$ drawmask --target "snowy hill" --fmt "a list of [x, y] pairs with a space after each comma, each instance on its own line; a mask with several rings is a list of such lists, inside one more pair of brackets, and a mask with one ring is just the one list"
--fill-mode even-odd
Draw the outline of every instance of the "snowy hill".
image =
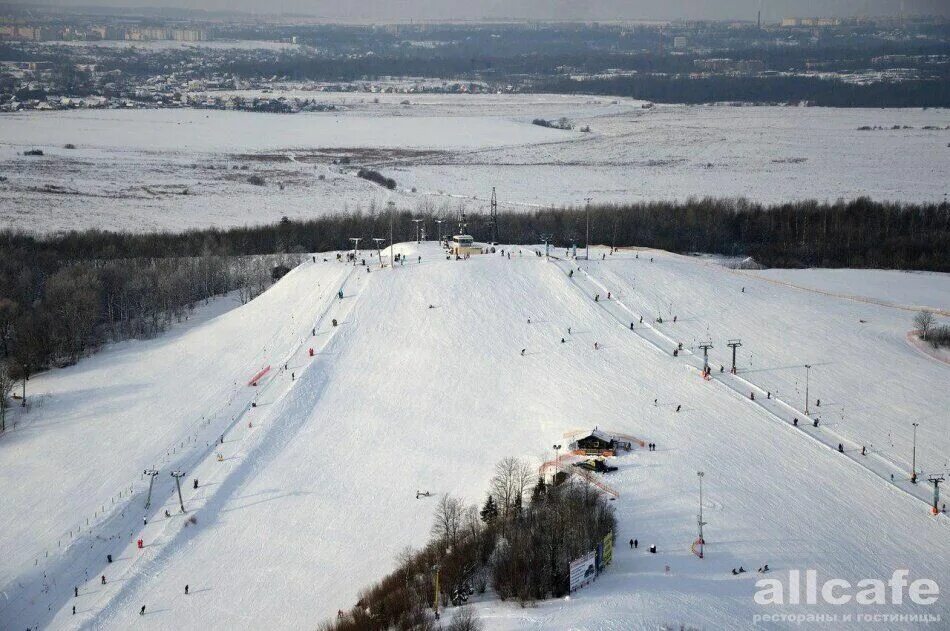
[[[950, 469], [949, 366], [918, 353], [905, 339], [916, 304], [947, 310], [950, 277], [914, 274], [915, 289], [884, 297], [879, 289], [900, 281], [873, 271], [853, 272], [845, 291], [822, 270], [798, 281], [653, 251], [593, 252], [590, 263], [539, 258], [530, 247], [454, 262], [428, 243], [396, 246], [410, 258], [394, 270], [309, 260], [250, 304], [182, 328], [154, 341], [120, 344], [72, 367], [35, 377], [33, 406], [0, 441], [0, 529], [0, 628], [309, 628], [354, 604], [357, 591], [390, 571], [400, 550], [426, 542], [435, 498], [414, 498], [418, 489], [480, 503], [495, 461], [513, 454], [541, 464], [568, 430], [598, 426], [634, 435], [659, 445], [618, 458], [609, 484], [619, 490], [616, 561], [598, 581], [569, 598], [526, 609], [488, 599], [475, 605], [488, 628], [653, 628], [666, 623], [704, 628], [749, 627], [758, 613], [856, 614], [868, 608], [830, 605], [767, 607], [754, 603], [756, 573], [733, 577], [730, 568], [769, 565], [778, 577], [793, 569], [816, 569], [821, 579], [889, 578], [898, 567], [950, 587], [950, 519], [928, 514], [926, 486], [909, 484], [912, 421], [918, 421], [917, 469], [932, 474]], [[693, 556], [700, 470], [705, 472], [706, 559]], [[936, 604], [872, 607], [873, 613], [950, 615], [944, 594]], [[810, 363], [809, 393], [820, 428], [804, 423], [804, 367]], [[726, 339], [742, 337], [737, 376], [730, 375]], [[702, 379], [700, 341], [711, 339], [712, 380]], [[158, 469], [151, 508], [144, 510], [149, 467]], [[170, 471], [184, 469], [182, 516]], [[659, 552], [629, 551], [623, 542], [635, 537]], [[272, 370], [253, 387], [250, 377], [270, 364]], [[867, 628], [856, 620], [838, 627]]]

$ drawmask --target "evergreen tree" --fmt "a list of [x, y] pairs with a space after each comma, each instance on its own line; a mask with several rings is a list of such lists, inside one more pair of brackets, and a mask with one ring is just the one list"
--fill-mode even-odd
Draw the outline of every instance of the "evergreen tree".
[[497, 517], [499, 512], [497, 505], [494, 500], [492, 495], [488, 495], [487, 499], [480, 512], [480, 516], [482, 521], [487, 524], [492, 524]]

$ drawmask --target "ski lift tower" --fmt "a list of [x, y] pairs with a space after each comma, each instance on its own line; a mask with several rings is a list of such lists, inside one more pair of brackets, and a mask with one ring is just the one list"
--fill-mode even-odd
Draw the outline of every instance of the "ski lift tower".
[[701, 342], [697, 346], [703, 350], [703, 376], [706, 377], [710, 374], [710, 371], [708, 361], [708, 350], [713, 348], [713, 344], [709, 341], [705, 342]]
[[928, 481], [932, 483], [934, 488], [933, 497], [932, 515], [936, 515], [940, 512], [938, 506], [939, 500], [939, 484], [945, 480], [944, 476], [940, 475], [933, 475], [928, 477]]
[[420, 224], [425, 220], [422, 218], [411, 219], [416, 225], [416, 229], [417, 243], [421, 243], [420, 230]]
[[176, 486], [179, 499], [181, 512], [186, 513], [183, 503], [180, 487], [180, 478], [184, 476], [185, 472], [178, 470], [170, 472], [171, 477], [175, 478]]
[[348, 239], [354, 243], [353, 254], [353, 261], [355, 267], [358, 254], [358, 244], [361, 238], [357, 237], [352, 237]]
[[550, 241], [553, 235], [549, 234], [540, 234], [539, 237], [544, 245], [545, 247], [545, 258], [549, 258]]
[[372, 238], [376, 245], [377, 252], [380, 268], [384, 267], [383, 266], [381, 258], [381, 243], [386, 240], [383, 238]]
[[146, 503], [145, 504], [145, 508], [146, 510], [150, 508], [151, 498], [155, 477], [158, 475], [159, 471], [153, 468], [144, 471], [143, 474], [150, 476], [150, 480]]
[[742, 346], [741, 339], [730, 339], [726, 345], [732, 349], [732, 360], [731, 373], [735, 375], [737, 371], [736, 362], [736, 349]]

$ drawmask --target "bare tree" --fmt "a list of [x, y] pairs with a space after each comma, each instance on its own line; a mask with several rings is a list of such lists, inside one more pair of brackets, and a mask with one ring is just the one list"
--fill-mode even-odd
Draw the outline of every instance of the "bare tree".
[[916, 329], [920, 331], [920, 338], [926, 341], [934, 324], [934, 316], [932, 312], [928, 311], [919, 311], [914, 318], [914, 325]]
[[481, 631], [482, 625], [474, 610], [469, 607], [465, 607], [459, 609], [455, 614], [451, 622], [446, 629], [449, 631]]
[[435, 520], [432, 529], [432, 535], [451, 546], [455, 546], [458, 542], [463, 523], [464, 507], [463, 503], [457, 498], [444, 494], [440, 499], [436, 508]]
[[513, 510], [521, 506], [525, 494], [533, 477], [533, 471], [527, 463], [517, 458], [509, 457], [498, 462], [495, 467], [495, 474], [491, 481], [491, 494], [497, 498], [503, 518], [507, 519]]

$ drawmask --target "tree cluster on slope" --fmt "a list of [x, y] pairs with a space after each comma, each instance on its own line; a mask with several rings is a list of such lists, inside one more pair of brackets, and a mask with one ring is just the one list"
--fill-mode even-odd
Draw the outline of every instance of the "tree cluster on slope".
[[[616, 526], [613, 508], [589, 485], [567, 481], [553, 487], [537, 476], [528, 464], [518, 458], [507, 458], [497, 463], [488, 495], [481, 509], [448, 495], [441, 496], [437, 504], [429, 543], [419, 551], [408, 549], [399, 556], [396, 569], [378, 583], [360, 592], [357, 604], [320, 628], [324, 631], [341, 631], [399, 629], [438, 629], [431, 608], [436, 589], [436, 571], [438, 575], [438, 601], [440, 608], [464, 605], [473, 594], [486, 592], [490, 586], [501, 599], [515, 599], [523, 604], [546, 598], [564, 595], [569, 589], [568, 563], [593, 548]], [[455, 614], [448, 628], [463, 631], [481, 628], [476, 620], [462, 611]]]

